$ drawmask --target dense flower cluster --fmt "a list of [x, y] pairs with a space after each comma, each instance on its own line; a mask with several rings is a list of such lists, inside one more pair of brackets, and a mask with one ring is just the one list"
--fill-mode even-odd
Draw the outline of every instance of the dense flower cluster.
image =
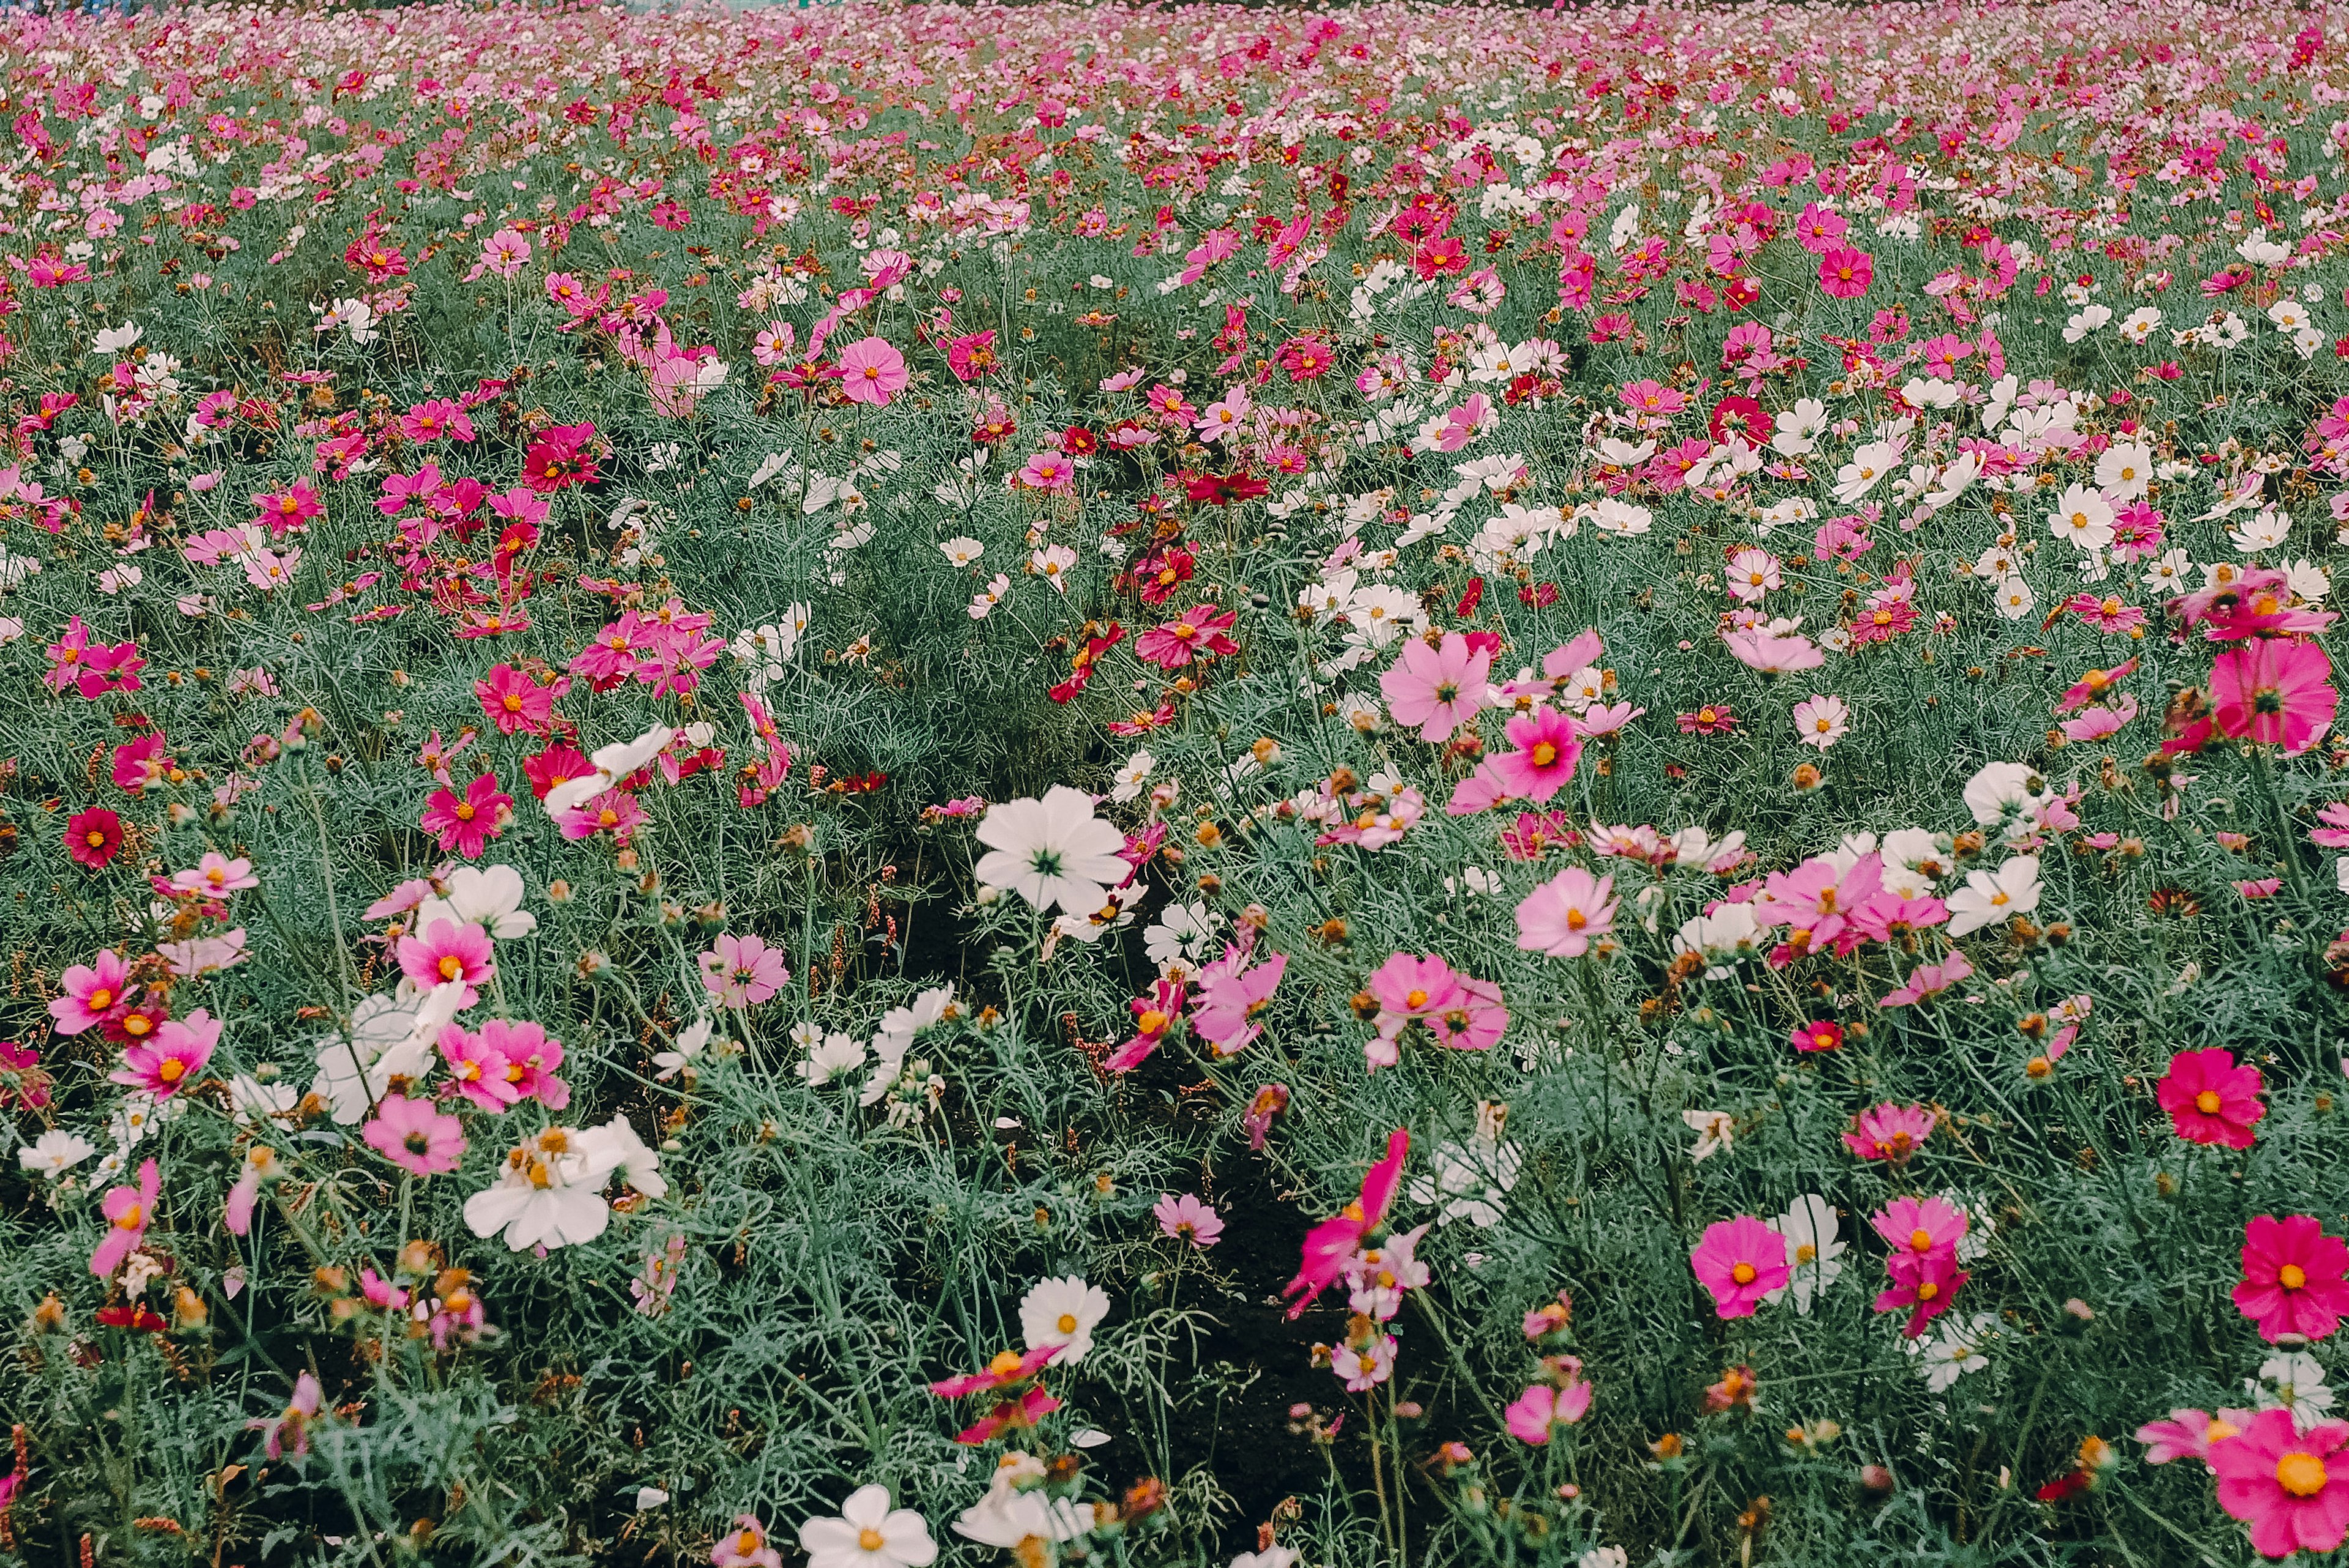
[[0, 190], [0, 918], [12, 971], [0, 1031], [0, 1246], [12, 1315], [0, 1560], [601, 1561], [909, 1568], [947, 1561], [1299, 1563], [2212, 1561], [2336, 1552], [2349, 1538], [2349, 1436], [2330, 1382], [2349, 1307], [2349, 811], [2329, 575], [2349, 547], [2349, 36], [2325, 15], [2039, 5], [1678, 10], [423, 7], [8, 16]]

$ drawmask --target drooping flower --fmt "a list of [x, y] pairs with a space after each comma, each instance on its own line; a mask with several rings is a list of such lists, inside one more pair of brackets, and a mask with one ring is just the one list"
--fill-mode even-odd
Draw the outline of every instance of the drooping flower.
[[1578, 1424], [1588, 1411], [1593, 1394], [1592, 1385], [1579, 1377], [1579, 1362], [1569, 1356], [1561, 1359], [1575, 1363], [1574, 1371], [1563, 1389], [1553, 1383], [1532, 1384], [1503, 1411], [1510, 1434], [1530, 1446], [1547, 1445], [1557, 1427]]
[[2238, 1310], [2256, 1322], [2262, 1339], [2273, 1344], [2289, 1334], [2317, 1341], [2332, 1335], [2349, 1311], [2349, 1244], [2323, 1233], [2321, 1220], [2307, 1214], [2278, 1218], [2261, 1215], [2248, 1221], [2240, 1257], [2244, 1276], [2231, 1293]]
[[2249, 1064], [2238, 1065], [2231, 1053], [2222, 1048], [2180, 1051], [2173, 1055], [2168, 1070], [2157, 1087], [2158, 1104], [2170, 1115], [2177, 1136], [2188, 1141], [2240, 1149], [2251, 1147], [2255, 1140], [2254, 1127], [2267, 1113], [2260, 1098], [2263, 1083], [2258, 1067]]
[[1305, 1238], [1299, 1272], [1283, 1291], [1293, 1299], [1288, 1315], [1297, 1318], [1341, 1272], [1367, 1236], [1378, 1228], [1401, 1182], [1402, 1168], [1411, 1142], [1407, 1129], [1396, 1128], [1390, 1136], [1385, 1157], [1370, 1168], [1363, 1179], [1359, 1198], [1332, 1218], [1315, 1226]]
[[305, 1369], [297, 1376], [294, 1393], [285, 1408], [276, 1417], [250, 1419], [245, 1423], [247, 1429], [265, 1432], [264, 1448], [270, 1460], [276, 1461], [290, 1454], [298, 1459], [310, 1452], [309, 1423], [316, 1417], [322, 1404], [323, 1387], [314, 1374]]
[[1958, 1292], [1971, 1276], [1959, 1268], [1954, 1252], [1919, 1252], [1897, 1251], [1887, 1259], [1892, 1284], [1878, 1295], [1873, 1306], [1878, 1314], [1905, 1310], [1911, 1314], [1902, 1332], [1905, 1338], [1920, 1338], [1932, 1320], [1952, 1305]]
[[1042, 1280], [1023, 1296], [1019, 1309], [1023, 1333], [1030, 1350], [1056, 1348], [1055, 1366], [1072, 1366], [1082, 1361], [1092, 1349], [1093, 1331], [1107, 1315], [1111, 1305], [1107, 1293], [1075, 1275]]
[[1783, 1234], [1756, 1218], [1741, 1216], [1709, 1225], [1691, 1256], [1692, 1271], [1715, 1299], [1717, 1314], [1723, 1320], [1751, 1316], [1764, 1295], [1785, 1287], [1791, 1279], [1786, 1241]]

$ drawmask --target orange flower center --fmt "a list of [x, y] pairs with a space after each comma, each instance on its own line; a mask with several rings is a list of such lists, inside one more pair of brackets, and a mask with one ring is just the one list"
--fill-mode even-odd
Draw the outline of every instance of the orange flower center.
[[1557, 760], [1558, 753], [1557, 748], [1552, 743], [1545, 741], [1537, 744], [1531, 753], [1532, 760], [1537, 767], [1547, 767], [1553, 765]]
[[987, 1371], [998, 1377], [1008, 1377], [1019, 1370], [1022, 1358], [1017, 1354], [1007, 1349], [995, 1355], [988, 1365]]
[[2296, 1264], [2285, 1264], [2279, 1270], [2277, 1277], [2280, 1285], [2287, 1291], [2297, 1291], [2305, 1288], [2307, 1278], [2304, 1269]]
[[164, 1083], [175, 1083], [186, 1073], [186, 1064], [175, 1058], [164, 1060], [157, 1068], [157, 1075]]
[[885, 1539], [880, 1531], [867, 1527], [860, 1531], [858, 1538], [859, 1550], [867, 1553], [878, 1553], [885, 1543]]
[[1163, 1033], [1167, 1027], [1170, 1021], [1166, 1013], [1153, 1008], [1142, 1013], [1137, 1020], [1138, 1028], [1142, 1033], [1154, 1035]]
[[454, 814], [460, 822], [470, 822], [475, 817], [475, 808], [469, 803], [459, 803], [454, 809]]
[[1913, 1231], [1909, 1239], [1909, 1244], [1912, 1251], [1922, 1253], [1930, 1251], [1932, 1244], [1932, 1238], [1928, 1231], [1920, 1227]]
[[2197, 1110], [2205, 1115], [2217, 1115], [2221, 1107], [2221, 1097], [2217, 1092], [2206, 1089], [2196, 1096], [2194, 1103]]
[[110, 1006], [115, 999], [115, 994], [110, 989], [100, 988], [90, 992], [87, 1005], [90, 1011], [102, 1011]]
[[129, 1206], [114, 1222], [117, 1227], [128, 1231], [140, 1230], [143, 1224], [143, 1206], [135, 1202]]
[[2278, 1461], [2275, 1472], [2276, 1480], [2285, 1492], [2295, 1498], [2314, 1497], [2324, 1490], [2328, 1480], [2326, 1468], [2322, 1459], [2313, 1454], [2302, 1451], [2285, 1453]]
[[1751, 1284], [1757, 1276], [1757, 1272], [1754, 1265], [1745, 1262], [1739, 1262], [1733, 1266], [1731, 1276], [1733, 1282], [1740, 1285]]
[[462, 961], [458, 956], [452, 954], [443, 956], [437, 964], [438, 971], [446, 981], [457, 980], [462, 972], [463, 966]]

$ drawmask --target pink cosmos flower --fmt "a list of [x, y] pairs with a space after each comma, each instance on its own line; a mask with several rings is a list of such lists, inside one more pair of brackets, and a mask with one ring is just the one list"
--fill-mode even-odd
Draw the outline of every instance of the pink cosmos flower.
[[1305, 1239], [1299, 1272], [1283, 1292], [1293, 1298], [1288, 1315], [1294, 1320], [1339, 1276], [1366, 1237], [1378, 1228], [1399, 1186], [1410, 1140], [1407, 1129], [1396, 1128], [1390, 1136], [1386, 1155], [1366, 1172], [1358, 1199], [1348, 1204], [1340, 1213], [1315, 1226]]
[[1187, 667], [1195, 654], [1231, 655], [1239, 652], [1238, 645], [1225, 634], [1236, 624], [1237, 611], [1226, 611], [1219, 614], [1214, 605], [1200, 605], [1180, 619], [1143, 631], [1136, 639], [1133, 649], [1138, 657], [1169, 670]]
[[1815, 1021], [1797, 1027], [1791, 1032], [1790, 1042], [1798, 1052], [1809, 1054], [1837, 1050], [1844, 1044], [1845, 1033], [1841, 1025], [1832, 1021]]
[[488, 1043], [484, 1036], [452, 1023], [442, 1026], [437, 1040], [440, 1051], [448, 1066], [450, 1081], [456, 1093], [481, 1109], [497, 1116], [523, 1097], [504, 1054]]
[[1152, 1210], [1161, 1224], [1163, 1233], [1170, 1239], [1184, 1240], [1201, 1250], [1215, 1246], [1226, 1225], [1214, 1208], [1194, 1195], [1163, 1194]]
[[2217, 657], [2211, 677], [2213, 716], [2220, 731], [2228, 736], [2282, 746], [2288, 754], [2307, 751], [2333, 722], [2339, 697], [2328, 680], [2332, 667], [2327, 654], [2314, 643], [2277, 639], [2260, 640], [2230, 649]]
[[502, 663], [492, 668], [485, 678], [474, 683], [475, 693], [484, 713], [502, 736], [525, 729], [543, 735], [551, 726], [554, 701], [560, 692], [555, 686], [542, 686], [537, 680], [509, 664]]
[[1867, 293], [1872, 280], [1873, 261], [1868, 254], [1848, 246], [1832, 245], [1821, 254], [1818, 276], [1822, 289], [1831, 296], [1838, 298], [1858, 298]]
[[1444, 960], [1432, 955], [1418, 958], [1396, 951], [1367, 978], [1365, 988], [1379, 1003], [1377, 1023], [1381, 1034], [1396, 1035], [1412, 1021], [1426, 1018], [1457, 1004], [1463, 995], [1459, 978]]
[[1816, 668], [1824, 662], [1824, 654], [1815, 643], [1799, 634], [1775, 635], [1758, 628], [1723, 633], [1723, 640], [1731, 653], [1745, 665], [1769, 674]]
[[1953, 1251], [1948, 1253], [1896, 1251], [1887, 1259], [1892, 1284], [1877, 1297], [1873, 1308], [1879, 1313], [1908, 1310], [1911, 1316], [1901, 1331], [1905, 1338], [1918, 1339], [1934, 1318], [1949, 1309], [1970, 1275], [1958, 1268]]
[[[1945, 961], [1936, 964], [1919, 964], [1912, 969], [1903, 985], [1886, 994], [1879, 1002], [1879, 1007], [1889, 1008], [1913, 1004], [1937, 995], [1971, 976], [1975, 970], [1962, 952], [1952, 951]], [[1947, 908], [1940, 908], [1938, 919], [1946, 919]], [[1939, 900], [1923, 901], [1939, 907]]]
[[570, 1104], [570, 1087], [557, 1074], [565, 1054], [561, 1041], [547, 1035], [542, 1026], [534, 1023], [493, 1019], [484, 1023], [480, 1033], [481, 1045], [504, 1060], [503, 1077], [515, 1093], [516, 1100], [534, 1099], [548, 1109], [562, 1110]]
[[1519, 949], [1556, 957], [1571, 958], [1585, 955], [1593, 940], [1609, 934], [1619, 904], [1612, 895], [1612, 877], [1595, 877], [1581, 867], [1569, 867], [1556, 877], [1537, 887], [1516, 908]]
[[1246, 971], [1202, 973], [1200, 998], [1192, 1013], [1191, 1028], [1219, 1057], [1236, 1054], [1252, 1043], [1262, 1032], [1253, 1020], [1267, 1008], [1286, 968], [1287, 955], [1274, 952], [1263, 962]]
[[419, 826], [437, 836], [440, 851], [457, 853], [466, 859], [478, 858], [512, 819], [512, 797], [500, 791], [495, 774], [486, 772], [474, 779], [461, 797], [447, 787], [434, 792], [429, 797]]
[[1743, 1216], [1709, 1225], [1690, 1258], [1697, 1280], [1714, 1296], [1718, 1316], [1723, 1320], [1752, 1316], [1763, 1295], [1785, 1286], [1791, 1278], [1786, 1241], [1781, 1233], [1755, 1218]]
[[738, 1516], [734, 1528], [719, 1537], [709, 1555], [714, 1568], [781, 1568], [781, 1554], [769, 1543], [764, 1527], [752, 1514]]
[[2262, 1215], [2249, 1221], [2240, 1255], [2245, 1277], [2232, 1290], [2232, 1299], [2241, 1314], [2256, 1321], [2261, 1337], [2271, 1344], [2289, 1334], [2317, 1341], [2332, 1335], [2349, 1311], [2349, 1244], [2323, 1232], [2320, 1220], [2303, 1215], [2278, 1219]]
[[155, 1159], [144, 1159], [138, 1170], [138, 1186], [114, 1186], [103, 1198], [102, 1211], [109, 1228], [90, 1259], [91, 1272], [99, 1279], [108, 1279], [135, 1248], [143, 1241], [144, 1231], [153, 1217], [160, 1192], [160, 1176]]
[[494, 972], [491, 938], [481, 924], [436, 919], [421, 936], [411, 934], [400, 937], [397, 955], [404, 974], [420, 989], [427, 992], [442, 983], [459, 981], [466, 987], [461, 1006], [471, 1007], [479, 1002], [476, 987]]
[[2210, 1445], [2207, 1459], [2217, 1478], [2218, 1501], [2230, 1515], [2249, 1524], [2251, 1543], [2266, 1558], [2283, 1558], [2300, 1550], [2320, 1554], [2335, 1551], [2349, 1535], [2349, 1456], [2340, 1452], [2349, 1442], [2349, 1423], [2322, 1420], [2302, 1430], [2290, 1408], [2271, 1408], [2254, 1413], [2239, 1435]]
[[1574, 721], [1561, 710], [1544, 708], [1507, 721], [1504, 730], [1515, 751], [1493, 755], [1486, 764], [1510, 796], [1528, 798], [1537, 805], [1547, 804], [1560, 788], [1573, 778], [1582, 746]]
[[869, 336], [848, 345], [840, 353], [836, 365], [843, 378], [842, 393], [852, 401], [885, 407], [908, 385], [909, 376], [903, 355], [884, 338]]
[[429, 1176], [455, 1170], [467, 1146], [459, 1117], [437, 1111], [429, 1100], [413, 1100], [394, 1093], [378, 1101], [376, 1116], [361, 1129], [364, 1140], [386, 1158], [415, 1176]]
[[92, 966], [69, 966], [61, 981], [65, 994], [48, 1003], [58, 1035], [69, 1036], [78, 1034], [119, 1013], [127, 1004], [127, 993], [130, 981], [129, 965], [119, 953], [109, 949], [100, 952]]
[[176, 890], [219, 900], [233, 892], [255, 888], [260, 884], [249, 858], [231, 859], [216, 852], [206, 852], [196, 867], [174, 873], [170, 885]]
[[1485, 1051], [1497, 1044], [1506, 1033], [1510, 1015], [1503, 1003], [1502, 993], [1496, 982], [1461, 976], [1459, 999], [1424, 1022], [1437, 1043], [1452, 1050]]
[[1957, 1244], [1970, 1229], [1966, 1212], [1940, 1199], [1903, 1197], [1894, 1199], [1871, 1218], [1872, 1226], [1893, 1250], [1893, 1258], [1955, 1257]]
[[2157, 1090], [2158, 1104], [2170, 1115], [2177, 1136], [2188, 1141], [2240, 1149], [2251, 1147], [2255, 1140], [2254, 1126], [2266, 1113], [2259, 1096], [2262, 1090], [2261, 1074], [2254, 1064], [2237, 1064], [2231, 1053], [2222, 1048], [2177, 1052]]
[[564, 838], [573, 840], [585, 839], [598, 833], [610, 833], [616, 845], [627, 846], [635, 829], [649, 815], [633, 794], [616, 786], [563, 814], [556, 822]]
[[270, 1460], [281, 1460], [289, 1452], [298, 1458], [310, 1451], [308, 1425], [318, 1414], [324, 1395], [320, 1381], [306, 1369], [298, 1375], [294, 1394], [286, 1408], [275, 1418], [252, 1418], [245, 1423], [247, 1429], [265, 1432], [264, 1448]]
[[2135, 1434], [2138, 1440], [2147, 1445], [2146, 1462], [2159, 1466], [2185, 1457], [2209, 1463], [2212, 1449], [2220, 1442], [2239, 1435], [2253, 1417], [2251, 1411], [2222, 1409], [2215, 1417], [2198, 1408], [2174, 1408], [2168, 1420], [2145, 1423]]
[[1843, 1140], [1854, 1154], [1865, 1160], [1882, 1161], [1896, 1167], [1903, 1165], [1921, 1147], [1938, 1124], [1933, 1113], [1921, 1106], [1903, 1106], [1888, 1102], [1855, 1116], [1852, 1130], [1843, 1135]]
[[1152, 996], [1130, 1000], [1128, 1004], [1135, 1018], [1135, 1033], [1102, 1063], [1102, 1071], [1122, 1073], [1133, 1070], [1151, 1056], [1180, 1019], [1187, 988], [1182, 981], [1156, 981]]
[[1423, 741], [1441, 744], [1489, 701], [1490, 648], [1474, 649], [1464, 635], [1445, 632], [1434, 649], [1416, 638], [1403, 643], [1398, 661], [1381, 676], [1381, 687], [1397, 725], [1419, 728]]
[[124, 1053], [125, 1067], [109, 1075], [109, 1080], [150, 1094], [160, 1101], [193, 1085], [215, 1050], [223, 1024], [198, 1008], [184, 1020], [168, 1020], [156, 1032], [150, 1043], [128, 1045]]
[[1549, 1383], [1529, 1385], [1504, 1411], [1505, 1419], [1510, 1433], [1530, 1446], [1546, 1446], [1557, 1427], [1578, 1424], [1589, 1408], [1593, 1392], [1592, 1386], [1577, 1376], [1562, 1389]]
[[1074, 460], [1057, 452], [1039, 452], [1030, 458], [1018, 474], [1018, 483], [1028, 488], [1050, 491], [1066, 490], [1072, 484], [1075, 474]]
[[776, 995], [791, 979], [781, 950], [771, 947], [756, 935], [739, 938], [723, 933], [715, 939], [712, 949], [701, 954], [698, 961], [705, 987], [722, 1006], [739, 1009], [761, 1003]]

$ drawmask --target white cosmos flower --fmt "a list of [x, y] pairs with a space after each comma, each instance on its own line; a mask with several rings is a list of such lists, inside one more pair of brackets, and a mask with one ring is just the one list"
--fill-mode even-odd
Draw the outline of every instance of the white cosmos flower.
[[1065, 1367], [1081, 1362], [1092, 1348], [1093, 1329], [1107, 1316], [1111, 1303], [1105, 1292], [1075, 1275], [1042, 1280], [1028, 1292], [1020, 1303], [1020, 1320], [1027, 1345], [1032, 1351], [1050, 1345], [1064, 1347], [1052, 1365]]
[[1145, 955], [1164, 973], [1174, 968], [1195, 972], [1205, 963], [1208, 948], [1224, 919], [1203, 903], [1169, 904], [1143, 932]]
[[676, 732], [671, 726], [657, 725], [629, 742], [609, 743], [592, 753], [593, 773], [566, 782], [549, 791], [543, 803], [547, 815], [559, 820], [563, 815], [588, 801], [649, 763], [671, 743]]
[[2062, 493], [2047, 520], [2052, 533], [2084, 551], [2100, 550], [2110, 545], [2114, 536], [2113, 527], [2114, 509], [2099, 491], [2075, 483]]
[[1999, 1334], [1999, 1320], [1992, 1314], [1977, 1313], [1962, 1324], [1951, 1317], [1943, 1317], [1934, 1336], [1902, 1342], [1907, 1352], [1920, 1358], [1919, 1370], [1931, 1392], [1940, 1393], [1953, 1386], [1959, 1377], [1991, 1365], [1983, 1347]]
[[429, 931], [435, 920], [449, 919], [459, 925], [481, 924], [494, 939], [512, 940], [529, 935], [538, 924], [534, 916], [520, 909], [526, 890], [521, 872], [512, 866], [459, 867], [447, 880], [447, 896], [426, 898], [419, 907], [413, 929]]
[[47, 1179], [55, 1179], [67, 1170], [98, 1152], [96, 1145], [79, 1135], [62, 1128], [51, 1128], [17, 1151], [20, 1165], [29, 1173], [36, 1173]]
[[1835, 1206], [1819, 1194], [1805, 1194], [1795, 1199], [1787, 1212], [1772, 1224], [1787, 1241], [1791, 1269], [1788, 1284], [1766, 1294], [1764, 1300], [1773, 1303], [1791, 1293], [1798, 1314], [1809, 1315], [1814, 1295], [1834, 1282], [1843, 1271], [1841, 1257], [1847, 1246], [1839, 1238], [1839, 1222]]
[[2040, 863], [2036, 856], [2016, 856], [1993, 871], [1977, 870], [1969, 874], [1965, 886], [1953, 891], [1946, 900], [1950, 913], [1949, 934], [1957, 937], [2036, 909], [2041, 897]]
[[615, 1137], [590, 1138], [567, 1129], [554, 1127], [511, 1150], [495, 1183], [470, 1196], [464, 1206], [464, 1220], [476, 1236], [485, 1239], [502, 1231], [507, 1246], [516, 1251], [542, 1245], [552, 1248], [594, 1241], [608, 1225], [609, 1209], [601, 1190], [607, 1178], [626, 1155]]
[[2151, 451], [2141, 442], [2127, 441], [2115, 443], [2098, 457], [2094, 474], [2098, 489], [2117, 501], [2132, 501], [2146, 495], [2154, 472]]
[[1117, 853], [1124, 847], [1124, 836], [1116, 826], [1094, 816], [1092, 796], [1064, 785], [1053, 785], [1043, 797], [1014, 800], [991, 807], [975, 836], [988, 850], [974, 868], [981, 883], [1011, 888], [1041, 912], [1058, 908], [1081, 916], [1101, 908], [1107, 887], [1123, 883], [1132, 870]]
[[877, 1483], [860, 1488], [844, 1501], [840, 1517], [808, 1519], [799, 1530], [800, 1545], [810, 1556], [810, 1568], [925, 1568], [937, 1557], [937, 1548], [923, 1514], [910, 1509], [892, 1509], [889, 1490]]

